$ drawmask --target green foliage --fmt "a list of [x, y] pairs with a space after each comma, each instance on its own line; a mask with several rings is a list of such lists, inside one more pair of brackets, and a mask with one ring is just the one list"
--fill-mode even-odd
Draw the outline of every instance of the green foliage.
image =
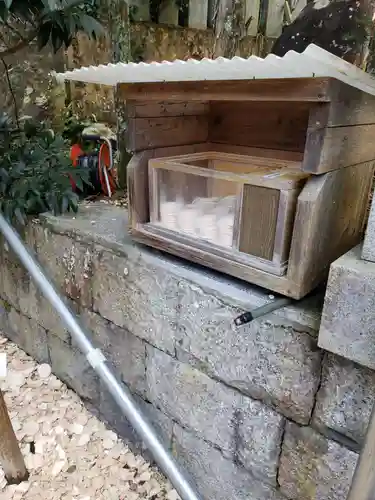
[[67, 48], [71, 43], [75, 34], [81, 31], [95, 39], [98, 35], [103, 34], [103, 29], [100, 23], [89, 12], [95, 13], [93, 0], [0, 0], [0, 23], [4, 26], [11, 26], [15, 23], [20, 23], [29, 28], [25, 31], [17, 30], [18, 38], [16, 45], [1, 52], [0, 56], [16, 52], [18, 48], [22, 48], [36, 38], [40, 49], [51, 42], [55, 52], [59, 50], [63, 45]]
[[8, 219], [17, 221], [24, 224], [29, 216], [48, 211], [58, 214], [68, 211], [76, 212], [78, 208], [78, 196], [72, 190], [70, 179], [74, 180], [78, 188], [82, 190], [84, 183], [89, 184], [87, 170], [73, 167], [70, 160], [68, 146], [61, 135], [57, 135], [44, 124], [37, 124], [30, 122], [25, 122], [22, 129], [11, 129], [7, 117], [0, 117], [0, 210]]

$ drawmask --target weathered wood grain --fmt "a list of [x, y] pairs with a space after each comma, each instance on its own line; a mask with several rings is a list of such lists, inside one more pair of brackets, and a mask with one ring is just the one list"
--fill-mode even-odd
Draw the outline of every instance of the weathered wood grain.
[[234, 145], [286, 150], [304, 152], [309, 116], [309, 105], [304, 103], [291, 106], [287, 103], [273, 102], [247, 102], [243, 103], [217, 102], [212, 104], [210, 112], [209, 141], [216, 143], [224, 143]]
[[144, 100], [142, 101], [129, 100], [126, 102], [127, 116], [130, 118], [147, 118], [169, 116], [196, 116], [208, 114], [209, 110], [209, 103], [207, 102], [191, 101], [193, 102], [183, 101], [179, 102], [159, 101], [161, 102]]
[[133, 156], [127, 167], [128, 206], [129, 214], [129, 219], [131, 227], [135, 227], [139, 224], [145, 223], [149, 221], [149, 192], [148, 169], [148, 162], [154, 155], [154, 151], [144, 151]]
[[275, 38], [279, 37], [282, 32], [284, 16], [284, 10], [285, 0], [273, 0], [268, 2], [267, 19], [266, 32], [266, 36], [271, 38]]
[[260, 10], [260, 0], [245, 0], [245, 20], [249, 23], [249, 27], [246, 35], [252, 36], [256, 36], [258, 32], [258, 26]]
[[340, 127], [331, 127], [315, 130], [308, 130], [306, 144], [304, 159], [302, 165], [303, 171], [319, 174], [347, 167], [351, 165], [367, 162], [375, 159], [375, 124], [369, 125], [359, 125]]
[[209, 0], [189, 0], [189, 15], [188, 24], [189, 28], [199, 29], [203, 30], [207, 29], [208, 13], [208, 8]]
[[297, 102], [330, 102], [329, 86], [330, 78], [293, 78], [287, 79], [245, 80], [217, 81], [160, 82], [148, 83], [119, 84], [122, 99], [144, 100], [146, 95], [149, 101], [248, 101], [271, 101], [276, 102], [280, 101]]
[[170, 237], [162, 236], [160, 232], [155, 231], [145, 225], [141, 225], [136, 229], [132, 229], [131, 234], [135, 241], [145, 244], [200, 265], [211, 268], [267, 289], [297, 299], [303, 298], [298, 285], [284, 276], [277, 276], [265, 271], [260, 270], [243, 263], [234, 261], [229, 256], [217, 255], [210, 253], [204, 246], [200, 247], [187, 242], [183, 242], [171, 235]]
[[336, 127], [352, 125], [375, 124], [375, 97], [360, 90], [352, 87], [337, 80], [332, 80], [329, 85], [330, 103], [316, 104], [311, 107], [309, 126], [310, 130], [320, 129], [326, 127]]
[[303, 152], [298, 152], [288, 151], [272, 149], [256, 147], [240, 146], [220, 143], [208, 142], [206, 151], [213, 151], [246, 155], [253, 156], [257, 156], [267, 158], [284, 160], [291, 161], [303, 161]]
[[127, 133], [127, 144], [130, 151], [135, 152], [163, 147], [200, 143], [207, 141], [208, 133], [208, 116], [200, 116], [157, 117], [153, 118], [133, 118], [129, 119]]
[[327, 276], [330, 264], [336, 259], [361, 241], [364, 220], [374, 168], [374, 162], [368, 162], [362, 164], [336, 170], [320, 176], [311, 176], [299, 196], [292, 240], [287, 277], [300, 285], [302, 294], [308, 293], [312, 289], [323, 279]]
[[242, 204], [242, 214], [240, 227], [239, 250], [245, 253], [271, 261], [273, 258], [275, 237], [279, 205], [280, 194], [279, 190], [249, 185], [244, 185], [243, 189]]

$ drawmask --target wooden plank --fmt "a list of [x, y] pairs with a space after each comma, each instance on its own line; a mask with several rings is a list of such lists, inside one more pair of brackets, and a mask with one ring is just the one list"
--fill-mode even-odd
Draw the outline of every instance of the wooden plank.
[[209, 135], [210, 142], [246, 146], [254, 146], [260, 148], [288, 150], [301, 152], [305, 150], [306, 134], [309, 118], [309, 105], [305, 103], [299, 104], [292, 107], [288, 103], [278, 102], [250, 102], [240, 103], [216, 102], [211, 104]]
[[289, 279], [300, 285], [302, 294], [307, 293], [322, 281], [328, 274], [330, 264], [340, 256], [361, 241], [364, 221], [374, 169], [374, 161], [337, 170], [318, 176], [312, 176], [306, 184], [299, 197], [298, 202], [287, 275]]
[[132, 19], [136, 22], [146, 22], [151, 20], [150, 11], [150, 0], [129, 0], [129, 4], [132, 14]]
[[196, 116], [208, 114], [209, 110], [209, 103], [196, 101], [188, 102], [187, 101], [175, 102], [162, 101], [160, 102], [143, 100], [145, 101], [135, 101], [129, 100], [126, 102], [127, 116], [130, 118], [147, 118], [167, 116]]
[[260, 156], [266, 158], [279, 159], [283, 160], [296, 161], [303, 161], [303, 153], [299, 152], [286, 151], [280, 150], [266, 149], [257, 147], [235, 146], [237, 145], [224, 144], [211, 142], [207, 144], [207, 150], [210, 151], [223, 151], [221, 152], [240, 154], [254, 156]]
[[248, 25], [247, 36], [256, 36], [258, 31], [258, 26], [260, 11], [260, 6], [261, 0], [245, 0], [245, 18]]
[[132, 228], [131, 233], [134, 240], [160, 250], [203, 266], [208, 267], [238, 278], [247, 282], [254, 284], [295, 299], [301, 299], [303, 296], [300, 291], [299, 286], [285, 276], [277, 276], [265, 271], [260, 270], [243, 263], [235, 262], [229, 258], [218, 255], [214, 255], [195, 246], [183, 243], [173, 238], [162, 237], [151, 232], [144, 226], [139, 226], [135, 229]]
[[352, 165], [367, 162], [375, 159], [375, 124], [370, 125], [361, 125], [341, 127], [332, 127], [316, 130], [308, 130], [306, 144], [305, 153], [302, 167], [303, 171], [319, 174], [346, 167]]
[[132, 99], [144, 101], [146, 94], [149, 101], [213, 101], [217, 100], [222, 101], [270, 101], [277, 102], [281, 101], [296, 102], [328, 102], [330, 98], [328, 86], [331, 79], [327, 78], [292, 78], [288, 79], [247, 80], [183, 82], [163, 82], [120, 84], [119, 89], [121, 93], [121, 98], [125, 100]]
[[3, 395], [0, 389], [0, 465], [4, 471], [6, 480], [10, 484], [18, 484], [23, 481], [27, 481], [29, 474], [26, 468], [23, 457], [20, 450], [18, 442], [11, 423]]
[[179, 23], [179, 8], [175, 0], [163, 0], [160, 2], [158, 22], [159, 24], [178, 25]]
[[249, 185], [244, 185], [243, 190], [240, 232], [239, 251], [272, 261], [273, 259], [275, 236], [278, 213], [280, 194], [279, 190]]
[[330, 104], [316, 104], [311, 107], [309, 125], [309, 129], [314, 130], [326, 127], [333, 127], [353, 125], [375, 124], [375, 97], [341, 82], [337, 80], [332, 80], [330, 84], [330, 91], [331, 100]]
[[189, 15], [188, 24], [189, 28], [200, 29], [204, 30], [207, 29], [208, 13], [208, 0], [189, 0]]
[[285, 0], [272, 0], [268, 2], [267, 22], [266, 29], [266, 37], [272, 38], [276, 38], [281, 35], [284, 22], [284, 8]]
[[139, 224], [149, 222], [149, 196], [148, 173], [148, 162], [154, 155], [154, 151], [144, 151], [133, 156], [127, 167], [127, 177], [128, 199], [129, 220], [132, 227], [135, 227]]
[[275, 244], [273, 261], [281, 266], [285, 265], [288, 261], [293, 230], [293, 226], [296, 212], [297, 202], [301, 189], [297, 189], [293, 191], [280, 191], [280, 199], [277, 224], [275, 234]]
[[199, 116], [169, 117], [141, 118], [132, 118], [128, 120], [127, 141], [127, 145], [130, 151], [134, 152], [162, 147], [201, 143], [206, 141], [208, 136], [208, 116]]

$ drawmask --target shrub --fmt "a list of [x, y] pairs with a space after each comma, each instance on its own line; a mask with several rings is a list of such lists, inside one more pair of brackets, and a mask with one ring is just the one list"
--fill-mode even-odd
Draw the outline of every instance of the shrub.
[[88, 174], [85, 169], [73, 167], [69, 157], [69, 148], [67, 143], [60, 134], [56, 134], [45, 124], [36, 124], [26, 120], [21, 128], [12, 129], [7, 117], [3, 116], [0, 120], [0, 211], [10, 220], [16, 220], [25, 225], [28, 216], [37, 215], [42, 212], [51, 211], [55, 214], [71, 211], [76, 212], [78, 208], [79, 196], [72, 191], [71, 178], [80, 190], [83, 190], [84, 183], [88, 184]]

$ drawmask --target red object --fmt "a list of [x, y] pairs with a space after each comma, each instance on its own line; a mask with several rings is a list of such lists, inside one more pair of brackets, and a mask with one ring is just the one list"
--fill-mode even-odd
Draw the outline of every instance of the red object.
[[[75, 144], [71, 147], [70, 154], [70, 158], [74, 167], [76, 167], [78, 163], [78, 159], [84, 152], [79, 145], [80, 144]], [[73, 190], [76, 190], [76, 185], [74, 181], [70, 175], [70, 179]]]
[[98, 165], [99, 173], [99, 178], [102, 190], [105, 195], [109, 196], [106, 182], [105, 177], [103, 173], [103, 167], [107, 169], [107, 172], [109, 184], [112, 194], [116, 191], [116, 184], [115, 180], [113, 176], [113, 171], [110, 158], [110, 153], [108, 145], [105, 143], [103, 143], [99, 151]]

